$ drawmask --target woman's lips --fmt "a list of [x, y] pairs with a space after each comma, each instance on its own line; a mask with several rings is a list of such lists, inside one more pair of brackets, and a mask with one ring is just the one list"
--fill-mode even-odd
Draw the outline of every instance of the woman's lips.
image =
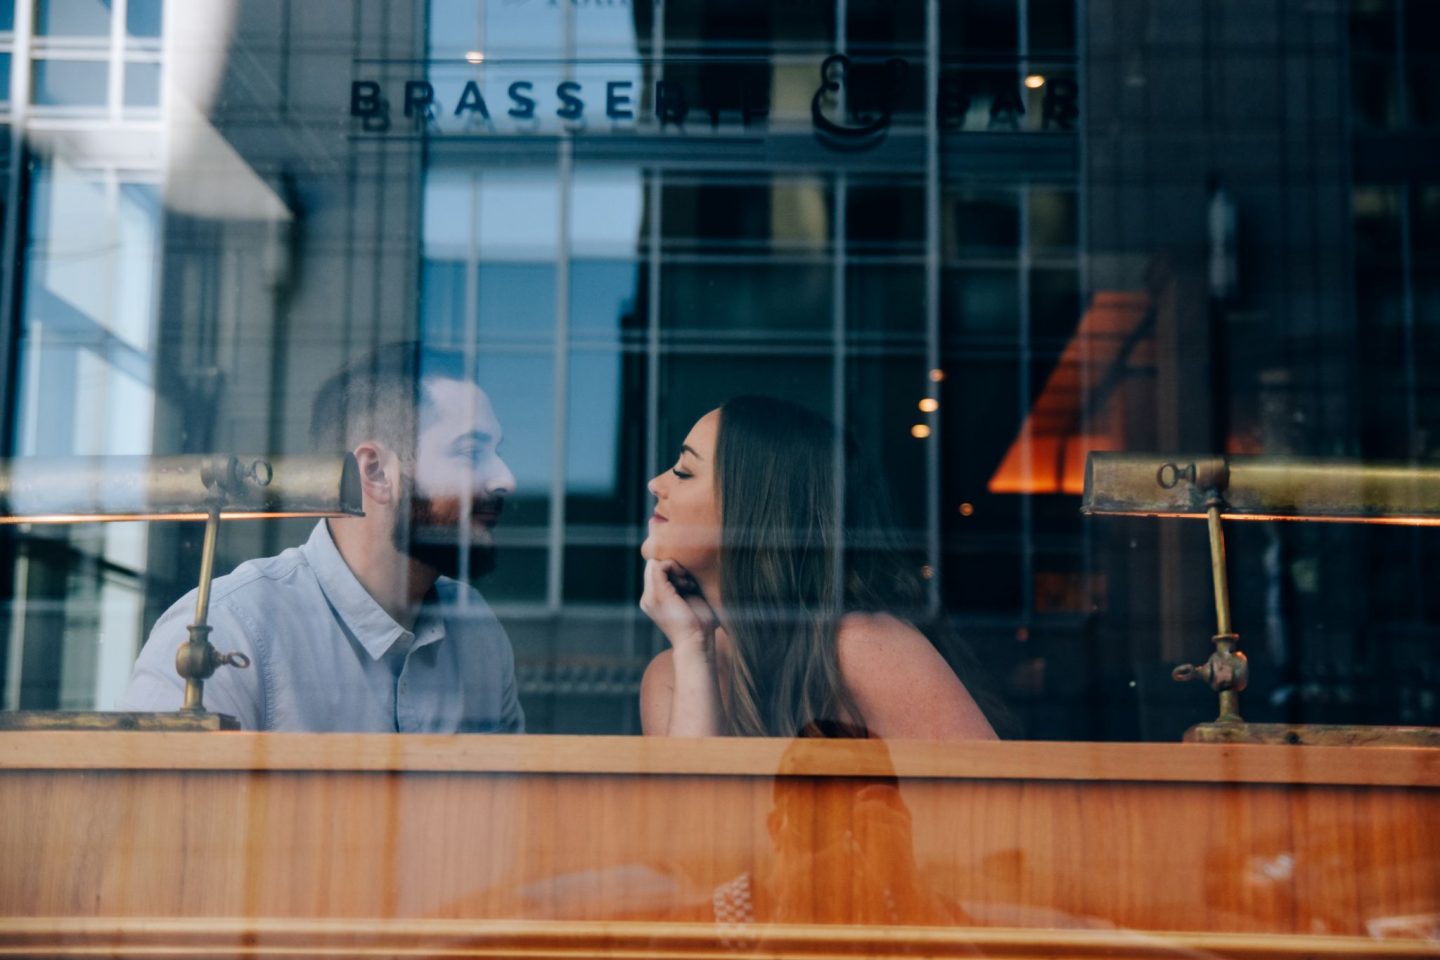
[[657, 512], [652, 514], [650, 521], [652, 523], [661, 522], [659, 523], [668, 522], [669, 519]]

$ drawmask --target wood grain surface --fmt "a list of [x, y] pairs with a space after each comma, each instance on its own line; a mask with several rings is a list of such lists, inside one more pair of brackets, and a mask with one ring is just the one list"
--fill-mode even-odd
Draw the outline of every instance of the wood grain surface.
[[0, 956], [155, 955], [717, 956], [738, 950], [758, 955], [1227, 956], [1440, 956], [1440, 794], [1434, 758], [1411, 750], [1340, 750], [1327, 771], [1320, 748], [1027, 743], [963, 745], [745, 741], [690, 742], [560, 737], [442, 738], [330, 736], [26, 733], [0, 736]]
[[0, 922], [8, 944], [4, 956], [47, 957], [408, 957], [423, 956], [438, 960], [508, 957], [572, 958], [586, 956], [648, 960], [675, 957], [898, 957], [1087, 958], [1223, 958], [1229, 960], [1387, 960], [1391, 958], [1434, 958], [1437, 948], [1422, 941], [1308, 935], [1284, 936], [1090, 930], [1042, 930], [1018, 928], [835, 927], [774, 924], [739, 932], [694, 924], [627, 922], [454, 921], [450, 920], [337, 922], [324, 920], [239, 922], [219, 918], [189, 921], [112, 919], [60, 920], [43, 919]]
[[432, 736], [422, 735], [108, 732], [0, 732], [0, 769], [124, 769], [492, 772], [735, 775], [774, 775], [784, 765], [787, 775], [900, 775], [909, 778], [1091, 780], [1152, 782], [1338, 784], [1440, 787], [1440, 750], [1412, 747], [1367, 748], [1272, 745], [1002, 741], [945, 743], [929, 741], [793, 741], [759, 738], [674, 739], [670, 738], [550, 736]]

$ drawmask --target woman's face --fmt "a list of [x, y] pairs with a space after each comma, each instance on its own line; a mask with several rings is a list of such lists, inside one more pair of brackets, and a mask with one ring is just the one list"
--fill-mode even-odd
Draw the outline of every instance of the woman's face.
[[719, 496], [714, 467], [720, 416], [719, 409], [707, 413], [690, 430], [674, 465], [651, 480], [647, 488], [658, 499], [641, 550], [646, 559], [673, 560], [698, 578], [714, 572], [718, 562], [721, 527]]

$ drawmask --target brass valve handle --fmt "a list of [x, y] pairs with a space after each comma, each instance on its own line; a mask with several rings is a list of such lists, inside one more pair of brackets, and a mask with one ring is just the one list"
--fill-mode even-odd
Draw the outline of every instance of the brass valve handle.
[[1175, 668], [1172, 672], [1172, 678], [1181, 681], [1196, 679], [1204, 679], [1211, 688], [1220, 695], [1220, 712], [1217, 722], [1226, 723], [1241, 723], [1238, 700], [1239, 692], [1244, 690], [1248, 682], [1248, 662], [1244, 654], [1237, 650], [1239, 635], [1232, 633], [1219, 633], [1212, 638], [1216, 648], [1208, 660], [1199, 667], [1187, 664]]
[[242, 653], [220, 653], [207, 639], [212, 628], [192, 626], [190, 639], [178, 648], [176, 654], [176, 670], [183, 678], [208, 679], [220, 666], [232, 666], [243, 669], [251, 665], [250, 657]]
[[244, 669], [251, 665], [250, 657], [242, 653], [220, 653], [207, 639], [212, 629], [207, 625], [190, 625], [190, 638], [176, 650], [176, 669], [180, 676], [185, 679], [185, 691], [182, 710], [203, 714], [202, 692], [203, 684], [220, 666], [232, 666]]
[[1203, 680], [1216, 692], [1231, 690], [1239, 692], [1246, 688], [1248, 681], [1248, 661], [1244, 654], [1235, 649], [1240, 637], [1235, 634], [1221, 634], [1211, 638], [1217, 647], [1206, 662], [1198, 666], [1187, 664], [1177, 666], [1172, 672], [1172, 676], [1176, 681]]

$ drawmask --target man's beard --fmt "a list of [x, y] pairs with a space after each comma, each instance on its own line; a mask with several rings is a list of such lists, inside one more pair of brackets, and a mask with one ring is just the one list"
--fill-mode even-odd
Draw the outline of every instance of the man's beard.
[[[443, 509], [433, 500], [416, 493], [413, 480], [406, 478], [404, 482], [404, 503], [408, 503], [410, 509], [398, 511], [392, 530], [392, 540], [397, 550], [445, 577], [460, 578], [463, 556], [468, 555], [468, 579], [475, 579], [493, 571], [496, 560], [492, 532], [488, 529], [477, 529], [473, 526], [468, 548], [462, 548], [458, 501], [452, 501], [448, 509]], [[472, 505], [472, 516], [488, 514], [499, 515], [504, 500], [497, 498], [475, 499]]]

